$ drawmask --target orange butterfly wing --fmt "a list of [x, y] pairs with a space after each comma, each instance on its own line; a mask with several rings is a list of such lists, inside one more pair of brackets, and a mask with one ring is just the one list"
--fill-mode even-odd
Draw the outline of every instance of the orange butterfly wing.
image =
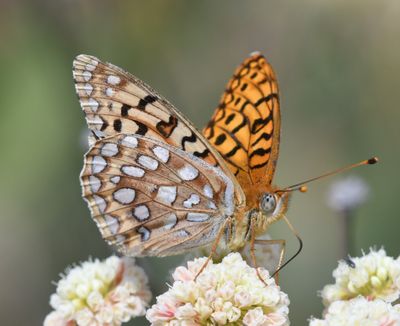
[[246, 192], [251, 191], [251, 185], [260, 184], [269, 185], [272, 181], [278, 156], [280, 132], [280, 116], [278, 86], [275, 74], [271, 66], [261, 54], [255, 52], [239, 66], [229, 82], [218, 107], [210, 121], [203, 131], [204, 135], [222, 156]]

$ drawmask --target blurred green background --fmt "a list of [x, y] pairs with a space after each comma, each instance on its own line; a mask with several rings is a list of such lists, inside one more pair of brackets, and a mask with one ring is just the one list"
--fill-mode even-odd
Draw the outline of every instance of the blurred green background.
[[[91, 256], [103, 258], [112, 253], [100, 236], [80, 195], [79, 174], [85, 149], [85, 122], [73, 87], [71, 67], [74, 56], [81, 53], [92, 54], [125, 68], [150, 84], [173, 103], [200, 128], [208, 121], [233, 70], [251, 51], [260, 50], [274, 66], [280, 83], [282, 110], [282, 142], [276, 182], [284, 187], [329, 169], [376, 155], [381, 157], [380, 165], [351, 171], [366, 181], [372, 191], [369, 199], [356, 213], [352, 238], [355, 256], [372, 245], [384, 246], [390, 255], [400, 255], [398, 213], [400, 112], [399, 108], [400, 68], [400, 2], [396, 0], [320, 1], [314, 0], [292, 1], [250, 1], [228, 0], [213, 1], [155, 0], [142, 1], [48, 0], [23, 2], [2, 0], [0, 4], [0, 181], [0, 281], [0, 317], [3, 325], [39, 325], [50, 310], [48, 300], [55, 287], [51, 283], [66, 266]], [[281, 286], [291, 299], [290, 313], [292, 325], [306, 325], [310, 315], [320, 316], [323, 306], [316, 292], [332, 280], [331, 273], [342, 253], [343, 230], [340, 217], [327, 206], [326, 197], [330, 184], [344, 175], [312, 184], [307, 194], [294, 194], [288, 216], [304, 240], [304, 251], [281, 274]], [[181, 258], [139, 259], [149, 274], [155, 295], [164, 291], [168, 272]], [[298, 246], [283, 222], [271, 227], [272, 237], [288, 239], [289, 256]], [[143, 325], [148, 323], [141, 319], [130, 324]]]

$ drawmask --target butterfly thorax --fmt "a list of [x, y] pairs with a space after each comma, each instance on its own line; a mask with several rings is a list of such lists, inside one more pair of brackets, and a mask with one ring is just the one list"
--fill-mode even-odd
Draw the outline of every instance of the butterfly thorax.
[[231, 236], [227, 246], [232, 250], [237, 250], [243, 247], [249, 240], [251, 236], [251, 229], [253, 226], [256, 238], [257, 237], [265, 233], [271, 224], [282, 218], [288, 208], [288, 204], [290, 193], [277, 193], [269, 187], [262, 187], [257, 191], [254, 190], [249, 197], [250, 200], [244, 208], [235, 215], [230, 231]]

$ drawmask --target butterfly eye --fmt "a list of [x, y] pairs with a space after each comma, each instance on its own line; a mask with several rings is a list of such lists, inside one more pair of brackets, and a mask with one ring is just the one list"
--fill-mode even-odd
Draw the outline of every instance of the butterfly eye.
[[276, 199], [274, 195], [269, 193], [264, 193], [262, 196], [260, 203], [260, 209], [266, 213], [270, 213], [274, 211], [276, 207]]

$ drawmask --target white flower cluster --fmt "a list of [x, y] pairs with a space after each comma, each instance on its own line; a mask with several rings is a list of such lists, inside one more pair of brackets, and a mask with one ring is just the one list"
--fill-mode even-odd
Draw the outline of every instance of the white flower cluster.
[[378, 299], [369, 302], [365, 297], [360, 296], [347, 301], [337, 301], [332, 303], [327, 310], [323, 320], [319, 319], [312, 319], [309, 324], [309, 326], [344, 326], [348, 325], [377, 326], [393, 326], [400, 325], [400, 305], [394, 306], [382, 300]]
[[173, 274], [174, 283], [167, 292], [157, 297], [157, 303], [148, 310], [146, 316], [153, 325], [224, 325], [277, 326], [289, 325], [288, 314], [289, 299], [275, 283], [274, 279], [269, 277], [269, 272], [263, 269], [259, 270], [263, 278], [268, 283], [266, 287], [257, 276], [255, 269], [251, 267], [244, 261], [239, 253], [231, 253], [223, 259], [221, 263], [215, 264], [210, 261], [208, 265], [195, 280], [195, 277], [207, 258], [196, 259], [187, 263], [187, 267], [178, 267]]
[[50, 303], [54, 310], [45, 318], [44, 326], [62, 326], [77, 325], [82, 326], [119, 325], [130, 320], [132, 317], [143, 316], [151, 298], [151, 294], [148, 288], [148, 280], [142, 268], [135, 265], [133, 258], [119, 258], [114, 255], [103, 261], [95, 260], [86, 262], [69, 270], [58, 283], [56, 293], [51, 296]]
[[327, 307], [333, 302], [339, 300], [347, 300], [356, 297], [360, 295], [370, 299], [380, 298], [387, 302], [393, 302], [399, 298], [400, 292], [400, 258], [394, 259], [386, 255], [385, 249], [381, 249], [377, 251], [371, 249], [369, 254], [364, 255], [359, 258], [351, 258], [350, 262], [340, 261], [338, 267], [334, 270], [333, 275], [336, 281], [335, 284], [326, 285], [322, 291], [323, 304]]
[[325, 286], [322, 292], [322, 296], [324, 304], [327, 308], [324, 313], [324, 319], [311, 319], [309, 326], [341, 326], [348, 325], [383, 326], [393, 326], [400, 325], [400, 305], [392, 305], [395, 301], [399, 299], [400, 291], [400, 258], [395, 259], [387, 256], [385, 250], [381, 249], [378, 251], [371, 249], [369, 253], [357, 258], [351, 258], [346, 261], [340, 261], [338, 266], [333, 273], [336, 283]]

